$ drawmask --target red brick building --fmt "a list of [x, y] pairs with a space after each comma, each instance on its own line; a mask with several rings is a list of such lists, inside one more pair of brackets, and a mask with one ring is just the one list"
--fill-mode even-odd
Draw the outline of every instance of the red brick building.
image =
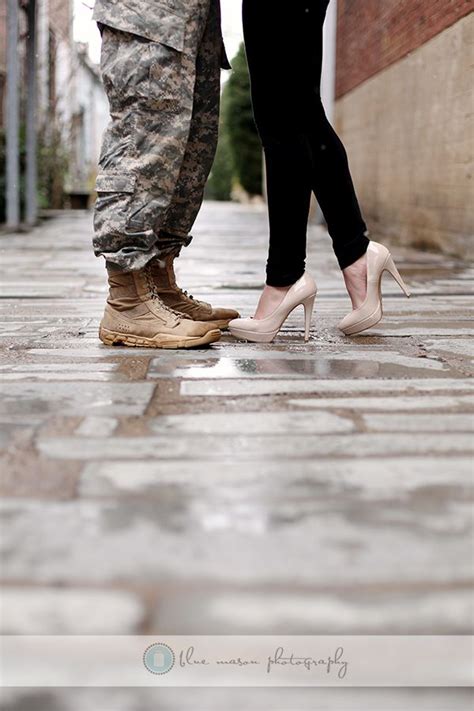
[[465, 256], [474, 230], [472, 203], [474, 188], [472, 111], [472, 65], [474, 50], [474, 0], [338, 0], [337, 64], [336, 73], [336, 122], [346, 144], [361, 200], [372, 232], [403, 243], [440, 249]]

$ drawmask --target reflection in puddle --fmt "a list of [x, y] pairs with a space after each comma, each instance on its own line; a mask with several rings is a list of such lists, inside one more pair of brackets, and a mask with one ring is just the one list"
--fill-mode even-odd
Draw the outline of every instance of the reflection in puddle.
[[[238, 359], [225, 357], [214, 360], [181, 362], [178, 367], [172, 368], [158, 364], [154, 371], [155, 375], [164, 374], [192, 379], [204, 378], [215, 379], [232, 379], [254, 377], [279, 377], [283, 376], [295, 378], [366, 378], [379, 377], [396, 378], [414, 374], [417, 371], [423, 372], [430, 371], [430, 377], [438, 373], [445, 374], [447, 370], [443, 364], [428, 359], [404, 358], [395, 353], [390, 360], [382, 353], [380, 360], [358, 359], [347, 358], [347, 355], [322, 358], [291, 359], [257, 358]], [[403, 364], [396, 362], [403, 359]]]

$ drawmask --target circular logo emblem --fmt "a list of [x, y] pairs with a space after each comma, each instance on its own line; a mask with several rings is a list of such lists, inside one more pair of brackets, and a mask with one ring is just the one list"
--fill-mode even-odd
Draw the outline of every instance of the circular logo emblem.
[[150, 673], [157, 674], [159, 675], [168, 673], [173, 667], [175, 663], [175, 655], [172, 649], [167, 645], [163, 643], [155, 643], [147, 648], [143, 656], [143, 661], [146, 668]]

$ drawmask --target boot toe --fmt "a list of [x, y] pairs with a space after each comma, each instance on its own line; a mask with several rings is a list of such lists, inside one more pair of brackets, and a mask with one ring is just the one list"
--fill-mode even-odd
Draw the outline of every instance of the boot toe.
[[225, 320], [230, 321], [234, 319], [238, 319], [240, 315], [237, 311], [233, 309], [221, 308], [213, 308], [212, 313], [212, 320], [218, 320], [216, 321]]

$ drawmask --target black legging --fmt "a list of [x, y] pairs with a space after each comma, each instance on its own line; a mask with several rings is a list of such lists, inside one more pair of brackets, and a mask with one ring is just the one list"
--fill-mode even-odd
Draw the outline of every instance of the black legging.
[[288, 286], [299, 280], [305, 269], [307, 228], [311, 195], [314, 191], [327, 223], [341, 270], [365, 254], [369, 242], [350, 173], [345, 149], [326, 118], [320, 94], [322, 60], [323, 24], [329, 0], [292, 0], [285, 2], [274, 0], [243, 0], [244, 33], [252, 87], [252, 97], [255, 119], [265, 152], [270, 230], [270, 246], [267, 267], [267, 284], [274, 286]]

